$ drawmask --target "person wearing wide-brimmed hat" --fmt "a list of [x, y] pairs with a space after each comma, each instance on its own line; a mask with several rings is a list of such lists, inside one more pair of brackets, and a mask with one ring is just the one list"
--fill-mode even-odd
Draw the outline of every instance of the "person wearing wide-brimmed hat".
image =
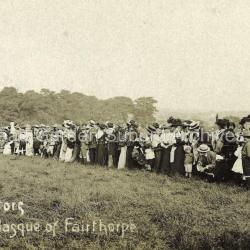
[[176, 130], [175, 135], [175, 143], [172, 145], [170, 153], [170, 175], [176, 175], [176, 174], [180, 175], [184, 175], [185, 173], [184, 160], [185, 160], [184, 143], [182, 139], [182, 135], [181, 131]]
[[134, 145], [135, 140], [137, 139], [139, 134], [138, 131], [138, 125], [134, 120], [130, 120], [130, 121], [128, 124], [127, 122], [126, 140], [127, 147], [126, 156], [126, 167], [129, 169], [134, 169], [136, 165], [136, 164], [132, 156]]
[[31, 125], [27, 124], [26, 127], [26, 156], [33, 156], [33, 133]]
[[96, 158], [97, 144], [96, 135], [98, 127], [97, 126], [95, 121], [92, 120], [88, 123], [87, 128], [88, 128], [87, 133], [87, 138], [86, 143], [88, 147], [88, 155], [87, 159], [88, 159], [90, 164], [92, 165], [96, 164]]
[[182, 123], [181, 119], [177, 119], [179, 118], [175, 119], [174, 119], [170, 122], [172, 127], [177, 128], [181, 128], [182, 127]]
[[237, 139], [238, 145], [238, 147], [234, 154], [237, 158], [237, 159], [234, 164], [232, 170], [232, 171], [238, 175], [243, 176], [243, 172], [242, 157], [242, 152], [243, 146], [245, 143], [245, 139], [243, 135], [242, 135]]
[[231, 179], [232, 179], [233, 175], [232, 169], [234, 164], [237, 159], [237, 158], [234, 154], [234, 153], [237, 149], [237, 137], [234, 130], [234, 124], [227, 119], [218, 119], [217, 118], [216, 123], [221, 130], [219, 131], [217, 140], [215, 144], [215, 150], [216, 154], [220, 156], [222, 160], [216, 162], [215, 175], [216, 181], [227, 181]]
[[201, 139], [201, 138], [200, 122], [199, 121], [195, 121], [191, 120], [187, 128], [188, 129], [188, 133], [186, 134], [186, 138], [185, 142], [188, 144], [190, 144], [194, 146], [197, 146], [198, 143], [201, 144], [203, 143], [199, 143]]
[[216, 124], [218, 129], [216, 131], [214, 134], [212, 141], [212, 146], [215, 153], [220, 154], [223, 146], [223, 138], [225, 130], [228, 129], [229, 124], [229, 120], [227, 119], [219, 119], [217, 115], [216, 118], [215, 124]]
[[174, 130], [176, 129], [169, 123], [167, 123], [162, 126], [162, 130], [161, 137], [160, 136], [161, 142], [162, 154], [160, 167], [162, 174], [170, 174], [170, 153], [172, 145], [174, 145], [176, 142]]
[[189, 126], [189, 130], [194, 131], [196, 131], [200, 129], [200, 122], [198, 121], [191, 121], [191, 123], [189, 123], [188, 128]]
[[194, 159], [194, 156], [192, 151], [192, 147], [189, 145], [184, 145], [185, 158], [184, 162], [185, 170], [185, 176], [189, 178], [193, 177], [192, 176], [192, 171]]
[[75, 137], [73, 150], [71, 160], [70, 158], [70, 162], [80, 161], [80, 153], [81, 143], [79, 133], [80, 135], [80, 125], [79, 123], [75, 123], [72, 127], [72, 128], [74, 132]]
[[117, 150], [118, 152], [118, 146], [117, 139], [116, 130], [113, 123], [112, 122], [108, 122], [106, 123], [107, 127], [105, 130], [106, 135], [107, 134], [106, 138], [107, 142], [107, 163], [108, 167], [112, 168], [113, 167], [117, 166], [118, 160], [118, 155]]
[[65, 154], [64, 161], [68, 163], [71, 162], [72, 162], [72, 158], [75, 145], [76, 141], [76, 133], [75, 126], [72, 122], [72, 124], [69, 124], [69, 128], [64, 132], [66, 132], [65, 137], [66, 135], [66, 150]]
[[117, 165], [118, 170], [120, 170], [125, 169], [126, 165], [127, 153], [127, 144], [126, 139], [127, 141], [126, 130], [126, 125], [122, 126], [119, 126], [117, 130], [117, 134], [118, 148], [118, 167]]
[[243, 128], [244, 129], [246, 130], [250, 130], [250, 115], [246, 116], [248, 117], [243, 117], [240, 122], [240, 124]]
[[19, 145], [18, 151], [19, 155], [25, 155], [26, 153], [26, 136], [25, 127], [21, 127], [20, 132], [18, 137]]
[[156, 173], [160, 173], [161, 171], [161, 159], [162, 155], [161, 138], [161, 132], [160, 127], [158, 123], [155, 123], [148, 127], [148, 130], [151, 142], [151, 146], [154, 153], [154, 157], [153, 166], [152, 164], [153, 169]]
[[201, 144], [198, 148], [197, 150], [198, 152], [198, 157], [196, 163], [196, 168], [199, 173], [203, 173], [207, 175], [212, 176], [214, 179], [215, 174], [214, 173], [216, 162], [216, 153], [210, 150], [209, 146], [205, 144]]
[[81, 126], [79, 133], [78, 138], [80, 142], [80, 150], [79, 157], [80, 163], [86, 165], [91, 161], [89, 161], [89, 157], [88, 144], [87, 146], [88, 140], [88, 132], [89, 128], [86, 123], [83, 123]]
[[59, 160], [62, 161], [70, 162], [70, 160], [72, 156], [73, 148], [73, 144], [72, 140], [74, 139], [73, 132], [73, 128], [74, 124], [73, 121], [69, 120], [64, 120], [63, 125], [62, 123], [63, 130], [62, 134], [62, 138], [60, 147]]
[[17, 135], [17, 131], [16, 126], [17, 128], [17, 123], [15, 122], [10, 122], [10, 135], [12, 138], [12, 140], [10, 144], [11, 150], [11, 154], [14, 154], [16, 146]]

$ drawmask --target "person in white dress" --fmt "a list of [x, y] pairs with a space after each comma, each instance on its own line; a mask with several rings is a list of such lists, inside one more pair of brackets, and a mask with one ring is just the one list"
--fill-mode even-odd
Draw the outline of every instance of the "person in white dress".
[[4, 145], [4, 147], [3, 154], [6, 155], [11, 155], [11, 143], [14, 143], [10, 141], [8, 142]]
[[238, 141], [239, 144], [237, 149], [234, 154], [237, 158], [237, 159], [234, 164], [232, 170], [232, 171], [236, 173], [244, 175], [243, 174], [242, 157], [242, 150], [244, 142], [244, 137], [242, 136], [241, 135]]
[[126, 143], [125, 128], [120, 128], [118, 137], [118, 144], [120, 148], [120, 152], [118, 164], [118, 170], [125, 169], [126, 163], [127, 146]]
[[25, 132], [26, 136], [26, 156], [33, 156], [33, 133], [30, 125], [27, 125], [26, 128], [26, 134]]

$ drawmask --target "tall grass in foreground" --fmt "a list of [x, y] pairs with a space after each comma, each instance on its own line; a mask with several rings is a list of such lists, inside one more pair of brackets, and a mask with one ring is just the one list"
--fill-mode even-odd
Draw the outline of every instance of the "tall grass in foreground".
[[[21, 217], [18, 213], [12, 212], [5, 214], [0, 210], [2, 223], [16, 223], [36, 221], [43, 223], [60, 220], [60, 229], [55, 237], [47, 234], [30, 233], [25, 237], [10, 239], [7, 234], [0, 233], [0, 249], [7, 249], [249, 249], [250, 243], [250, 192], [240, 187], [222, 184], [213, 184], [194, 179], [190, 180], [179, 177], [173, 178], [142, 171], [123, 171], [111, 170], [97, 166], [85, 166], [77, 164], [66, 164], [51, 160], [47, 160], [38, 158], [8, 157], [0, 155], [0, 179], [1, 201], [24, 201], [25, 216]], [[66, 217], [71, 217], [80, 223], [87, 223], [101, 220], [105, 223], [134, 223], [137, 228], [136, 232], [127, 234], [122, 238], [120, 232], [107, 234], [103, 232], [93, 233], [81, 233], [77, 234], [64, 232], [62, 224]]]

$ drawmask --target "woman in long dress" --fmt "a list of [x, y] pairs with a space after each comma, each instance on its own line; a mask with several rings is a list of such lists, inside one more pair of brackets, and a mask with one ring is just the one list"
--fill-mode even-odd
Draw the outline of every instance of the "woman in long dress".
[[71, 162], [72, 157], [73, 155], [73, 151], [75, 146], [76, 134], [73, 128], [73, 127], [69, 129], [67, 133], [67, 137], [66, 144], [67, 146], [65, 154], [65, 162]]
[[185, 153], [183, 145], [184, 145], [183, 141], [181, 139], [181, 135], [178, 131], [176, 134], [176, 143], [172, 146], [170, 154], [170, 162], [171, 174], [174, 175], [178, 174], [181, 175], [185, 175], [185, 166], [184, 168]]
[[26, 128], [26, 156], [33, 156], [33, 133], [30, 125], [27, 125]]
[[127, 156], [126, 157], [127, 152], [126, 139], [125, 134], [125, 130], [124, 128], [120, 128], [118, 132], [118, 145], [120, 149], [120, 153], [118, 163], [118, 170], [125, 169], [126, 164], [126, 160]]
[[101, 166], [105, 166], [107, 161], [107, 155], [106, 140], [106, 136], [107, 136], [104, 130], [106, 126], [104, 124], [100, 124], [99, 127], [99, 128], [96, 134], [97, 144], [97, 164]]
[[173, 131], [170, 130], [170, 126], [166, 125], [163, 126], [163, 131], [161, 135], [161, 136], [162, 156], [160, 168], [162, 173], [165, 174], [170, 174], [170, 154], [172, 145], [175, 143], [175, 137]]
[[4, 146], [3, 154], [6, 155], [11, 155], [11, 143], [13, 142], [9, 141], [4, 145]]
[[238, 174], [244, 175], [243, 174], [242, 157], [242, 150], [244, 142], [244, 138], [242, 137], [240, 137], [238, 143], [239, 141], [239, 145], [237, 149], [234, 154], [237, 158], [237, 159], [234, 164], [232, 170], [232, 171]]

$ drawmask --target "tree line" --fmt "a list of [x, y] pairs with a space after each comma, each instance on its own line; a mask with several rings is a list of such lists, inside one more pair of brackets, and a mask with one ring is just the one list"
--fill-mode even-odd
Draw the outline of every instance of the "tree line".
[[13, 87], [5, 87], [0, 92], [0, 125], [4, 126], [9, 124], [9, 122], [14, 121], [24, 126], [26, 123], [37, 124], [43, 123], [47, 124], [60, 123], [66, 119], [71, 119], [81, 124], [91, 119], [101, 122], [104, 122], [108, 120], [118, 123], [126, 122], [129, 117], [135, 117], [136, 121], [141, 124], [147, 124], [155, 121], [155, 115], [157, 111], [156, 107], [157, 101], [152, 97], [141, 97], [135, 100], [123, 96], [119, 96], [103, 100], [94, 96], [90, 96], [77, 92], [71, 92], [67, 90], [62, 90], [58, 93], [47, 89], [42, 89], [38, 92], [31, 90], [22, 93]]

